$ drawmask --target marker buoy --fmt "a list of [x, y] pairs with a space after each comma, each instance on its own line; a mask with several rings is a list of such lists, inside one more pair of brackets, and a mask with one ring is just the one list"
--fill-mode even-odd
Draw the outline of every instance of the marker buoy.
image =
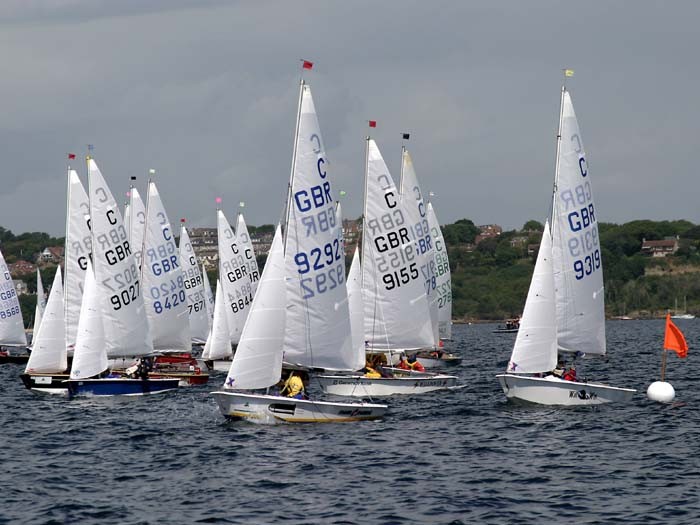
[[675, 397], [675, 391], [673, 387], [670, 383], [662, 381], [655, 381], [647, 388], [647, 396], [650, 400], [665, 403], [669, 403], [673, 401]]

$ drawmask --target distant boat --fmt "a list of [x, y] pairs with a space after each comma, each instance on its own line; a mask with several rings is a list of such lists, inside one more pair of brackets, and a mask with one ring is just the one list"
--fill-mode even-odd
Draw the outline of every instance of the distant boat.
[[497, 329], [493, 330], [493, 333], [518, 333], [520, 325], [520, 321], [519, 317], [514, 319], [510, 319], [506, 321], [504, 325], [499, 326]]
[[572, 366], [565, 374], [557, 358], [558, 353], [601, 355], [606, 354], [603, 276], [591, 182], [578, 126], [569, 93], [564, 86], [561, 94], [560, 115], [551, 221], [546, 222], [519, 329], [506, 372], [497, 376], [507, 399], [547, 405], [593, 405], [610, 402], [629, 401], [636, 390], [578, 380]]
[[[0, 250], [0, 363], [26, 363], [30, 355], [26, 353], [27, 341], [20, 305], [10, 272]], [[16, 347], [24, 348], [25, 352], [21, 353], [15, 352]]]
[[675, 300], [674, 311], [675, 313], [670, 317], [673, 319], [694, 319], [695, 315], [687, 313], [687, 298], [688, 297], [684, 296], [684, 306], [683, 313], [678, 313], [677, 297]]

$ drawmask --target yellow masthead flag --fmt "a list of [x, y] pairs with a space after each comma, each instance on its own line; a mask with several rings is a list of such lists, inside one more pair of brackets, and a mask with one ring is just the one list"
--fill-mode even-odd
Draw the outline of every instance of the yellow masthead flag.
[[574, 75], [574, 70], [572, 69], [565, 69], [564, 72], [566, 77], [573, 77]]

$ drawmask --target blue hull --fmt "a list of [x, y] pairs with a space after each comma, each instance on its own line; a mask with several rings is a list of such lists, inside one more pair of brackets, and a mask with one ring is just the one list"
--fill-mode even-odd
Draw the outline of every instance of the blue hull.
[[100, 379], [70, 380], [66, 382], [70, 397], [85, 395], [90, 396], [114, 396], [123, 395], [130, 396], [145, 395], [165, 392], [177, 389], [179, 381], [178, 379], [150, 379], [146, 380], [122, 378], [105, 378]]

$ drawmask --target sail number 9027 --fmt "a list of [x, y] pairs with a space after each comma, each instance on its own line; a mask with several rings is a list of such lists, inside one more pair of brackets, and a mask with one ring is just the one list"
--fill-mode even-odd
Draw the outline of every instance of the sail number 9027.
[[585, 276], [590, 275], [601, 268], [601, 259], [599, 250], [597, 248], [593, 253], [588, 255], [583, 259], [575, 260], [573, 263], [573, 268], [575, 272], [575, 276], [577, 280], [582, 280]]
[[113, 306], [113, 310], [119, 310], [122, 306], [126, 306], [139, 297], [139, 282], [137, 279], [133, 284], [129, 285], [129, 287], [114, 295], [110, 296], [110, 301]]

